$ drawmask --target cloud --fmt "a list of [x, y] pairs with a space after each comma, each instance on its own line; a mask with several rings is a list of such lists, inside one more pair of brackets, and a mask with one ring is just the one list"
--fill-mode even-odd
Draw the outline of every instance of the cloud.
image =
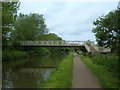
[[[89, 3], [60, 3], [54, 4], [53, 2], [53, 7], [52, 5], [50, 9], [49, 7], [49, 11], [46, 14], [46, 19], [48, 14], [49, 16], [49, 18], [47, 20], [48, 27], [50, 28], [50, 31], [55, 32], [59, 35], [63, 37], [63, 39], [72, 39], [74, 38], [75, 40], [79, 38], [76, 37], [79, 37], [84, 40], [88, 39], [93, 40], [95, 40], [94, 33], [93, 35], [91, 31], [92, 29], [92, 22], [97, 18], [103, 14], [107, 14], [108, 12], [112, 10], [113, 9], [110, 9], [111, 4], [107, 3], [91, 3], [87, 2]], [[105, 5], [110, 4], [107, 6]], [[53, 13], [50, 13], [51, 12]]]
[[[98, 18], [100, 16], [104, 14], [106, 14], [112, 10], [116, 9], [117, 7], [117, 2], [81, 2], [77, 3], [65, 2], [41, 2], [37, 3], [35, 2], [33, 3], [25, 3], [27, 4], [22, 3], [22, 5], [21, 9], [25, 9], [25, 10], [22, 11], [22, 10], [19, 12], [27, 13], [34, 12], [44, 14], [45, 20], [46, 18], [46, 23], [50, 31], [50, 32], [55, 33], [59, 36], [60, 36], [65, 40], [83, 40], [81, 41], [88, 40], [95, 40], [95, 36], [94, 35], [91, 31], [93, 26], [92, 22]], [[30, 7], [31, 5], [32, 7], [32, 8]], [[26, 9], [24, 8], [27, 8], [27, 11]]]
[[[21, 0], [19, 1], [25, 2], [118, 2], [120, 0]], [[14, 1], [18, 1], [19, 0], [12, 0]], [[9, 0], [5, 0], [7, 1]]]

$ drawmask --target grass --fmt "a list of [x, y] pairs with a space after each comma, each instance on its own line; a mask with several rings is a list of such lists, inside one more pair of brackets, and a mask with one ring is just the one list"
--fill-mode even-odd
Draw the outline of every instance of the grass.
[[41, 88], [71, 88], [72, 84], [72, 73], [73, 69], [72, 71], [73, 67], [73, 55], [71, 52], [60, 64], [58, 67], [58, 69], [54, 70], [50, 76], [50, 77], [47, 81], [43, 83], [44, 84], [39, 87]]
[[[112, 56], [110, 55], [105, 56], [101, 55], [101, 57], [100, 57], [96, 55], [94, 57], [82, 56], [82, 60], [86, 65], [96, 76], [97, 77], [102, 88], [120, 88], [119, 85], [120, 81], [119, 83], [118, 76], [118, 71], [115, 71], [116, 69], [115, 65], [114, 67], [112, 66], [116, 64], [114, 63], [116, 63], [117, 66], [116, 60], [115, 62], [115, 59], [116, 57], [113, 59], [114, 61], [112, 61]], [[112, 70], [109, 69], [113, 68]]]

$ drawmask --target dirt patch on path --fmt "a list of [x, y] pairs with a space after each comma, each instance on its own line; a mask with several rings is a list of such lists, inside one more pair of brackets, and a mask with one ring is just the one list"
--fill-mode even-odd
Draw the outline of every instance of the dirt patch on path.
[[74, 54], [74, 60], [73, 71], [73, 75], [72, 88], [101, 88], [96, 78], [93, 74], [84, 64], [80, 59], [80, 56], [75, 53]]

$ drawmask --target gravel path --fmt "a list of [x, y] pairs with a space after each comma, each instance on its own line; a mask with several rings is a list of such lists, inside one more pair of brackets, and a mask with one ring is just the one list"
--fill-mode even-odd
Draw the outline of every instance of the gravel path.
[[80, 56], [75, 53], [74, 54], [74, 60], [73, 71], [73, 75], [72, 88], [100, 88], [100, 85], [99, 85], [97, 80], [95, 76], [93, 74], [84, 64], [80, 59]]

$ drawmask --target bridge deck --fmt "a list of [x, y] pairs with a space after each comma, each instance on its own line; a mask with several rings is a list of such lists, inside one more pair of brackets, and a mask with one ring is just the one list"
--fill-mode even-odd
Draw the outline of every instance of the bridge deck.
[[[60, 40], [58, 41], [21, 41], [20, 44], [21, 46], [26, 47], [84, 47], [87, 51], [88, 52], [103, 52], [103, 50], [105, 50], [104, 46], [102, 50], [100, 50], [100, 47], [95, 45], [91, 43], [92, 44], [88, 44], [84, 41], [68, 41]], [[112, 50], [109, 49], [104, 52], [109, 52]]]
[[24, 46], [23, 44], [23, 47], [85, 47], [81, 45], [26, 45]]

